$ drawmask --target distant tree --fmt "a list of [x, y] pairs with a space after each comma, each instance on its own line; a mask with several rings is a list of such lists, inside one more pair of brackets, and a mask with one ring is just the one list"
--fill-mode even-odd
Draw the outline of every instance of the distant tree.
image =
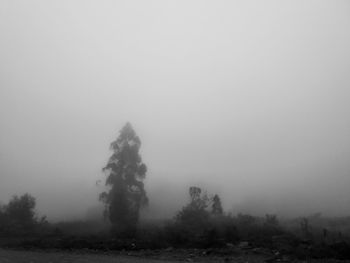
[[36, 222], [35, 213], [34, 208], [35, 210], [36, 201], [34, 197], [27, 193], [19, 197], [17, 195], [13, 196], [11, 200], [9, 202], [5, 207], [4, 211], [7, 217], [13, 222], [22, 226], [25, 226], [32, 225]]
[[199, 201], [200, 199], [201, 192], [201, 188], [193, 186], [192, 185], [189, 189], [189, 193], [191, 200], [191, 204], [193, 204]]
[[212, 199], [212, 208], [211, 213], [215, 215], [222, 215], [223, 213], [223, 211], [220, 197], [219, 197], [216, 193]]
[[279, 224], [278, 220], [276, 215], [272, 214], [266, 214], [265, 216], [265, 220], [264, 224], [267, 226], [273, 227], [277, 227]]
[[209, 199], [206, 193], [206, 191], [201, 197], [201, 192], [202, 192], [201, 188], [193, 186], [189, 188], [189, 192], [191, 200], [189, 206], [190, 206], [194, 209], [199, 210], [203, 210], [207, 208], [209, 201]]
[[47, 231], [48, 222], [45, 215], [38, 219], [35, 211], [36, 199], [30, 194], [27, 193], [21, 196], [14, 195], [6, 205], [0, 205], [0, 233], [7, 235], [21, 235], [30, 233], [34, 233], [36, 231]]
[[244, 214], [240, 213], [237, 216], [237, 221], [238, 225], [243, 226], [251, 226], [255, 224], [256, 224], [257, 220], [257, 218], [248, 214]]
[[201, 197], [201, 189], [198, 187], [194, 187], [194, 186], [189, 188], [190, 202], [189, 204], [183, 207], [181, 211], [179, 211], [175, 218], [178, 223], [183, 223], [192, 226], [198, 226], [202, 223], [206, 221], [209, 215], [208, 211], [205, 209], [207, 208], [209, 203], [209, 199], [206, 193], [204, 193]]
[[4, 207], [1, 203], [0, 206], [0, 232], [4, 232], [3, 231], [6, 226], [7, 222], [7, 218], [5, 210], [5, 205]]
[[130, 123], [127, 123], [121, 130], [118, 138], [111, 143], [112, 155], [109, 159], [107, 165], [102, 169], [107, 173], [106, 184], [110, 189], [100, 194], [100, 200], [105, 203], [105, 215], [108, 216], [113, 226], [115, 231], [120, 233], [125, 232], [132, 232], [136, 227], [139, 217], [140, 208], [148, 203], [148, 201], [142, 180], [146, 177], [147, 167], [142, 161], [139, 151], [141, 144], [139, 137], [137, 136]]
[[301, 218], [300, 222], [301, 232], [304, 238], [310, 239], [312, 236], [312, 234], [310, 230], [309, 219], [309, 218], [304, 217], [302, 218]]

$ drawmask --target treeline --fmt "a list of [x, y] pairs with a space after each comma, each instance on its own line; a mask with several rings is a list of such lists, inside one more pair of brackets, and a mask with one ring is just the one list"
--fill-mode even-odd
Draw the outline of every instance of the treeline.
[[39, 219], [35, 214], [35, 199], [30, 195], [14, 196], [7, 205], [1, 207], [0, 220], [0, 227], [1, 245], [9, 247], [31, 248], [86, 249], [103, 251], [108, 250], [123, 250], [188, 249], [192, 248], [203, 249], [206, 254], [219, 248], [227, 253], [237, 253], [237, 249], [265, 253], [278, 253], [282, 255], [292, 255], [300, 259], [315, 258], [327, 258], [350, 259], [350, 240], [347, 232], [340, 232], [338, 227], [345, 229], [350, 227], [350, 218], [327, 219], [317, 215], [301, 218], [280, 221], [277, 216], [268, 214], [263, 217], [258, 217], [246, 214], [232, 215], [223, 211], [220, 197], [216, 195], [209, 195], [197, 187], [189, 187], [189, 202], [171, 219], [160, 221], [141, 221], [135, 232], [117, 234], [110, 230], [110, 223], [83, 221], [49, 223], [44, 217]]
[[270, 244], [273, 236], [284, 234], [284, 231], [280, 225], [275, 215], [267, 215], [263, 218], [254, 217], [250, 215], [239, 214], [236, 216], [224, 213], [221, 203], [221, 199], [217, 194], [210, 196], [197, 187], [190, 187], [189, 192], [190, 198], [190, 202], [179, 211], [172, 220], [169, 220], [161, 225], [152, 225], [152, 223], [141, 225], [138, 235], [139, 239], [147, 243], [151, 247], [160, 247], [165, 245], [176, 247], [208, 248], [209, 247], [223, 247], [237, 244], [242, 241], [249, 242], [255, 246], [260, 246]]

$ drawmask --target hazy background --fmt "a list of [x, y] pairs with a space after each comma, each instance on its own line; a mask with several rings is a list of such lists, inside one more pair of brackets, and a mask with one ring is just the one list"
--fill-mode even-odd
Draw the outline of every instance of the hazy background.
[[270, 212], [286, 215], [298, 215], [319, 212], [332, 215], [350, 214], [350, 90], [350, 1], [297, 1], [142, 1], [94, 1], [0, 0], [0, 201], [5, 204], [13, 194], [31, 193], [37, 198], [37, 210], [52, 220], [85, 217], [88, 208], [98, 204], [97, 195], [103, 189], [94, 183], [105, 176], [101, 171], [111, 153], [108, 147], [127, 120], [131, 122], [142, 141], [141, 154], [149, 169], [145, 184], [151, 202], [147, 216], [169, 216], [187, 202], [187, 188], [191, 185], [198, 185], [222, 196], [225, 210], [249, 212], [255, 214]]

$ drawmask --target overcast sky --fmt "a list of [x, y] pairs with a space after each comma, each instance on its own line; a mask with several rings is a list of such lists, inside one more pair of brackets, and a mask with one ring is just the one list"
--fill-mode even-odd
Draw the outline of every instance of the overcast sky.
[[[105, 178], [101, 171], [111, 153], [108, 148], [126, 121], [130, 121], [142, 141], [141, 154], [149, 169], [146, 184], [152, 206], [167, 207], [167, 201], [176, 200], [180, 206], [185, 203], [188, 185], [199, 185], [211, 192], [221, 193], [225, 209], [242, 209], [246, 206], [263, 208], [257, 200], [263, 202], [265, 211], [303, 213], [322, 212], [336, 214], [350, 214], [350, 191], [350, 2], [329, 0], [271, 1], [163, 1], [93, 1], [1, 0], [0, 5], [0, 201], [5, 204], [13, 194], [31, 193], [37, 197], [38, 211], [53, 219], [83, 215], [88, 207], [97, 204], [96, 180]], [[159, 199], [161, 193], [168, 197]]]

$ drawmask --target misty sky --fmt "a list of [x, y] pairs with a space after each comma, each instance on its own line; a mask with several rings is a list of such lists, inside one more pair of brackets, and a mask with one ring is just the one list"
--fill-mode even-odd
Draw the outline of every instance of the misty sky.
[[108, 148], [126, 121], [130, 121], [142, 141], [141, 154], [149, 169], [145, 183], [151, 202], [150, 212], [173, 203], [176, 210], [186, 203], [188, 186], [197, 185], [220, 194], [226, 209], [297, 214], [321, 212], [339, 215], [350, 214], [350, 2], [329, 0], [272, 1], [169, 1], [165, 0], [149, 1], [93, 1], [1, 0], [0, 5], [0, 201], [5, 204], [13, 194], [31, 193], [36, 196], [39, 214], [48, 214], [49, 219], [77, 217], [85, 214], [88, 207], [96, 205], [98, 191], [95, 182], [105, 177], [101, 171], [111, 153]]

